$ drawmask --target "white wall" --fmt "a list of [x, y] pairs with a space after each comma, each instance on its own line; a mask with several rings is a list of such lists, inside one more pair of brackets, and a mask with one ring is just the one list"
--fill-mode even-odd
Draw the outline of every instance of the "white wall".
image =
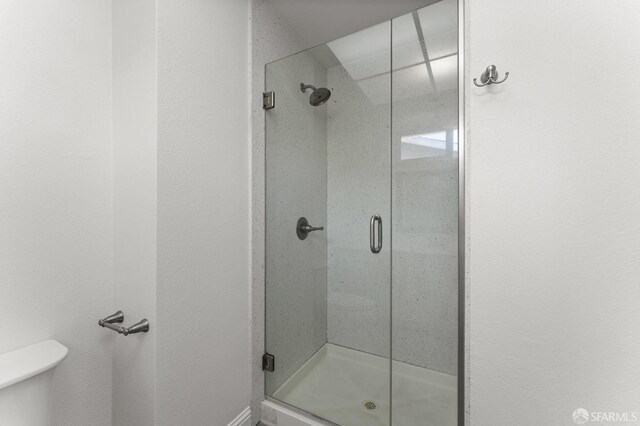
[[125, 325], [129, 326], [144, 318], [150, 320], [151, 332], [125, 338], [113, 335], [114, 351], [113, 366], [113, 425], [154, 425], [155, 378], [156, 234], [157, 197], [156, 43], [156, 0], [113, 0], [112, 22], [113, 28], [113, 123], [114, 169], [114, 308], [125, 312]]
[[0, 68], [0, 347], [3, 352], [54, 337], [70, 349], [69, 356], [57, 369], [54, 387], [53, 425], [111, 425], [111, 334], [97, 327], [97, 319], [112, 312], [112, 154], [111, 129], [111, 2], [106, 0], [61, 1], [7, 0], [0, 3], [0, 53], [3, 64]]
[[469, 195], [470, 249], [469, 268], [470, 308], [470, 425], [572, 425], [572, 411], [580, 406], [590, 411], [639, 412], [640, 342], [637, 325], [640, 321], [638, 277], [640, 273], [640, 185], [638, 134], [640, 130], [640, 42], [640, 3], [632, 0], [605, 2], [590, 0], [519, 2], [504, 0], [470, 0], [470, 80], [491, 63], [512, 74], [502, 86], [480, 89], [470, 86], [468, 119], [470, 131]]
[[226, 425], [249, 405], [249, 262], [249, 204], [248, 65], [248, 2], [233, 0], [159, 0], [157, 4], [158, 58], [158, 145], [157, 300], [157, 398], [156, 420], [159, 425]]
[[378, 0], [344, 0], [328, 2], [324, 1], [266, 0], [289, 24], [307, 45], [314, 46], [345, 36], [392, 18], [405, 14], [430, 4], [438, 0], [404, 0], [400, 1]]

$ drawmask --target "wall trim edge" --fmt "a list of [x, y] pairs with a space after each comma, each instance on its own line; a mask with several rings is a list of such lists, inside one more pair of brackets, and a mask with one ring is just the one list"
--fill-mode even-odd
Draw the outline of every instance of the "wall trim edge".
[[251, 426], [251, 411], [249, 406], [248, 406], [233, 420], [227, 425], [229, 426]]

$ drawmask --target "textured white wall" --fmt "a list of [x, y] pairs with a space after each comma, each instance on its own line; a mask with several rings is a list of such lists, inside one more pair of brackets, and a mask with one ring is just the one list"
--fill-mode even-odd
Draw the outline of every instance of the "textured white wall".
[[0, 251], [0, 353], [53, 337], [71, 349], [68, 358], [58, 367], [54, 384], [53, 425], [111, 425], [111, 335], [97, 326], [97, 319], [112, 311], [112, 158], [111, 123], [111, 2], [106, 0], [63, 0], [52, 2], [29, 0], [8, 0], [0, 3], [0, 53], [3, 63], [0, 69]]
[[[455, 0], [445, 0], [421, 9], [418, 13], [421, 18], [426, 50], [429, 56], [434, 73], [435, 86], [429, 80], [426, 70], [416, 79], [415, 68], [399, 69], [404, 64], [422, 56], [420, 43], [406, 43], [406, 34], [415, 28], [413, 16], [405, 15], [393, 20], [393, 62], [395, 70], [393, 74], [392, 143], [392, 248], [392, 351], [394, 359], [457, 376], [458, 302], [458, 159], [453, 133], [458, 127], [457, 52], [457, 8]], [[401, 142], [404, 136], [426, 135], [448, 131], [450, 140], [445, 149], [426, 149]]]
[[[458, 128], [457, 90], [443, 90], [438, 93], [404, 99], [394, 99], [393, 112], [393, 136], [392, 247], [392, 338], [394, 359], [457, 376], [458, 310], [458, 212], [458, 154], [454, 151], [421, 158], [403, 159], [401, 137], [406, 136], [453, 130]], [[394, 77], [394, 87], [402, 75], [397, 73]]]
[[350, 0], [330, 1], [266, 0], [291, 26], [309, 46], [315, 46], [350, 34], [354, 32], [407, 13], [432, 3], [438, 0], [403, 0], [399, 1], [379, 0]]
[[249, 405], [249, 251], [249, 220], [248, 29], [249, 11], [248, 2], [231, 0], [205, 1], [159, 0], [157, 4], [158, 58], [158, 151], [157, 317], [156, 326], [157, 350], [157, 425], [226, 425]]
[[[393, 85], [388, 74], [360, 82], [354, 81], [341, 65], [328, 71], [329, 86], [335, 91], [329, 105], [328, 147], [329, 289], [329, 341], [383, 356], [390, 356], [389, 331], [392, 324], [393, 357], [397, 360], [451, 374], [457, 374], [457, 211], [458, 205], [457, 152], [433, 149], [414, 158], [406, 158], [407, 144], [401, 144], [402, 137], [455, 130], [458, 125], [456, 78], [456, 2], [445, 1], [421, 10], [426, 22], [439, 22], [437, 27], [423, 29], [434, 66], [447, 62], [454, 64], [447, 73], [438, 68], [435, 91], [429, 80], [411, 13], [393, 20], [393, 48], [391, 53], [394, 66]], [[385, 242], [381, 254], [372, 255], [368, 246], [368, 219], [376, 211], [383, 215]], [[389, 51], [381, 53], [380, 69], [388, 71]], [[345, 64], [348, 69], [356, 68], [354, 64]], [[393, 302], [390, 321], [390, 296]], [[413, 33], [415, 41], [405, 36]]]
[[156, 0], [113, 0], [112, 24], [113, 32], [113, 122], [114, 170], [114, 309], [121, 309], [125, 314], [125, 325], [130, 325], [146, 317], [151, 325], [151, 332], [125, 338], [113, 335], [114, 350], [113, 371], [113, 425], [154, 425], [155, 376], [156, 232], [157, 193], [156, 86]]
[[[390, 182], [391, 78], [389, 74], [376, 78], [366, 94], [341, 65], [328, 70], [328, 86], [334, 91], [328, 103], [327, 146], [328, 184], [327, 192], [328, 220], [327, 227], [328, 249], [328, 338], [331, 343], [387, 357], [390, 353], [390, 288], [390, 253], [389, 235], [391, 188]], [[372, 253], [369, 246], [369, 221], [372, 214], [380, 214], [383, 220], [383, 250], [377, 254]], [[387, 32], [390, 41], [391, 26], [387, 22], [381, 32]], [[390, 53], [388, 49], [380, 55], [389, 63]], [[371, 102], [367, 95], [379, 100], [378, 104]]]
[[[328, 70], [329, 85], [335, 90], [329, 108], [329, 188], [328, 195], [329, 277], [328, 330], [330, 342], [384, 356], [389, 356], [389, 297], [393, 291], [393, 357], [397, 360], [451, 374], [457, 374], [457, 156], [438, 156], [406, 160], [401, 159], [401, 137], [457, 128], [457, 90], [450, 90], [402, 99], [394, 97], [393, 121], [393, 167], [389, 157], [388, 125], [391, 119], [388, 105], [373, 107], [341, 66]], [[393, 239], [393, 267], [390, 274], [389, 250], [384, 250], [375, 257], [368, 248], [368, 216], [362, 214], [376, 209], [385, 213], [386, 248]], [[393, 234], [389, 240], [389, 204], [393, 202]], [[389, 171], [392, 166], [393, 177], [393, 198], [390, 192]], [[388, 91], [389, 80], [379, 88]], [[377, 161], [376, 174], [370, 173]]]
[[470, 270], [470, 425], [572, 425], [571, 414], [579, 406], [591, 411], [639, 412], [640, 342], [637, 325], [640, 321], [638, 277], [640, 273], [640, 184], [639, 158], [640, 70], [640, 3], [630, 0], [607, 2], [588, 0], [517, 2], [505, 0], [470, 0], [470, 79], [479, 76], [487, 65], [496, 64], [501, 72], [510, 71], [510, 77], [502, 86], [480, 89], [470, 86], [469, 97], [470, 157], [469, 172]]
[[276, 357], [275, 372], [267, 374], [266, 393], [271, 394], [327, 342], [327, 245], [326, 230], [310, 233], [305, 240], [300, 240], [295, 232], [298, 219], [305, 216], [311, 226], [327, 227], [327, 109], [326, 105], [314, 107], [309, 104], [309, 93], [301, 93], [300, 82], [318, 87], [326, 87], [326, 69], [307, 51], [266, 66], [266, 88], [276, 92], [276, 107], [266, 113], [266, 231], [266, 350]]

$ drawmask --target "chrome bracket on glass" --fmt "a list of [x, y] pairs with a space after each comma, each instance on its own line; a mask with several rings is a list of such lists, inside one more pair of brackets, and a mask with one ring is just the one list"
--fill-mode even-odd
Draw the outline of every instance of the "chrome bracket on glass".
[[274, 372], [275, 368], [275, 359], [274, 355], [268, 353], [264, 353], [262, 359], [262, 370], [270, 372]]
[[275, 94], [272, 90], [268, 92], [263, 92], [263, 109], [267, 110], [272, 109], [275, 107]]
[[132, 334], [149, 331], [149, 323], [147, 319], [144, 319], [133, 325], [129, 327], [125, 327], [116, 325], [118, 323], [123, 323], [124, 319], [124, 315], [122, 311], [117, 311], [117, 312], [98, 321], [99, 325], [102, 327], [108, 328], [126, 336]]
[[297, 222], [296, 229], [296, 233], [299, 239], [302, 240], [306, 239], [309, 233], [311, 232], [324, 230], [324, 227], [314, 227], [309, 225], [307, 220], [305, 217], [301, 217]]
[[[382, 248], [382, 234], [383, 232], [381, 215], [376, 214], [371, 217], [370, 222], [370, 248], [372, 253], [376, 254], [380, 252]], [[376, 241], [376, 224], [377, 222], [377, 244]]]

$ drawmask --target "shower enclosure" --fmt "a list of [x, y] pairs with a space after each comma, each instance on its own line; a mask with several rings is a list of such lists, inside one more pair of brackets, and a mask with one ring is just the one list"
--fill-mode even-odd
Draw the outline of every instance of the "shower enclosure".
[[414, 12], [266, 65], [266, 266], [265, 395], [339, 425], [449, 426], [463, 424], [459, 415], [461, 370], [460, 300], [463, 296], [459, 284], [460, 170], [463, 154], [459, 141], [458, 8], [456, 0], [443, 0]]

